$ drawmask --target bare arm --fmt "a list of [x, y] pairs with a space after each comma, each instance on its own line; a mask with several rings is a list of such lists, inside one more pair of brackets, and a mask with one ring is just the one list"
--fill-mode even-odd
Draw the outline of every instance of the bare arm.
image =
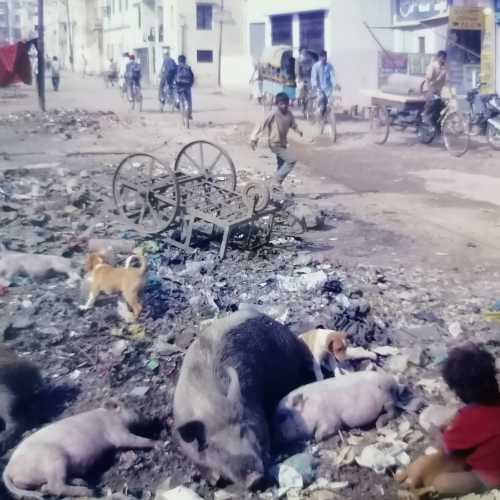
[[268, 128], [271, 121], [274, 116], [274, 113], [271, 113], [271, 114], [267, 116], [265, 120], [260, 124], [255, 127], [250, 137], [250, 144], [254, 147], [256, 146], [260, 138], [264, 131]]

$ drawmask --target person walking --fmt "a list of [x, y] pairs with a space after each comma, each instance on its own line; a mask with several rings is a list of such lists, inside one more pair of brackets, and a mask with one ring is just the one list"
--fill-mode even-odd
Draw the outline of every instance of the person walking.
[[129, 62], [126, 67], [125, 78], [127, 86], [127, 93], [129, 101], [131, 102], [135, 99], [141, 99], [142, 96], [141, 91], [141, 77], [142, 77], [140, 64], [137, 62], [134, 54], [129, 54]]
[[189, 119], [192, 120], [192, 87], [194, 83], [194, 76], [193, 72], [191, 68], [187, 63], [185, 55], [179, 55], [178, 60], [178, 64], [175, 79], [177, 89], [177, 93], [179, 97], [184, 96], [188, 105], [188, 109]]
[[289, 130], [292, 129], [302, 137], [303, 133], [298, 127], [293, 114], [289, 109], [290, 99], [286, 93], [281, 92], [276, 95], [275, 99], [277, 110], [270, 113], [264, 121], [253, 130], [250, 140], [250, 146], [255, 150], [257, 146], [259, 138], [265, 133], [267, 133], [269, 147], [276, 157], [277, 165], [277, 171], [274, 180], [276, 185], [281, 186], [283, 182], [295, 166], [296, 160], [294, 156], [289, 152], [287, 140]]
[[300, 47], [299, 56], [296, 61], [296, 66], [295, 70], [298, 95], [297, 97], [300, 103], [302, 103], [307, 99], [311, 84], [311, 80], [312, 68], [314, 64], [314, 60], [309, 52], [305, 47]]
[[52, 59], [51, 66], [51, 76], [53, 88], [56, 93], [59, 89], [60, 81], [60, 64], [58, 59], [55, 55]]
[[336, 85], [334, 68], [332, 64], [327, 61], [327, 52], [323, 49], [320, 53], [319, 61], [313, 65], [311, 73], [311, 86], [318, 96], [321, 113], [323, 116], [327, 106], [328, 100], [331, 96]]

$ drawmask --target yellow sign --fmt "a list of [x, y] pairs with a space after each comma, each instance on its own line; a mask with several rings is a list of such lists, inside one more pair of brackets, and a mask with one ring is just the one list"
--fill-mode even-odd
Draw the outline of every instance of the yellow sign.
[[449, 24], [449, 28], [456, 30], [483, 30], [483, 8], [475, 7], [450, 7]]
[[495, 25], [494, 15], [492, 9], [484, 9], [483, 13], [484, 19], [484, 29], [482, 39], [480, 74], [480, 80], [483, 85], [481, 89], [481, 92], [486, 94], [495, 92], [495, 59], [494, 55], [495, 47], [494, 31]]

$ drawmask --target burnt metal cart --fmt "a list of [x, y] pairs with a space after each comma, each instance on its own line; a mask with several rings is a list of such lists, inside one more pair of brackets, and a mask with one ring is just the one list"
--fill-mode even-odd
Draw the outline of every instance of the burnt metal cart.
[[229, 240], [234, 233], [244, 234], [247, 247], [251, 246], [257, 236], [257, 222], [264, 222], [264, 241], [268, 242], [273, 231], [289, 236], [295, 236], [305, 232], [305, 223], [286, 210], [284, 202], [272, 202], [269, 190], [265, 185], [257, 183], [247, 184], [241, 192], [236, 189], [236, 171], [232, 160], [226, 151], [217, 145], [207, 141], [195, 141], [183, 147], [177, 156], [173, 168], [149, 154], [138, 153], [128, 156], [118, 166], [113, 177], [113, 195], [116, 208], [130, 227], [144, 235], [156, 235], [171, 231], [163, 236], [170, 244], [186, 250], [190, 249], [194, 228], [198, 225], [210, 225], [213, 233], [218, 228], [223, 231], [219, 257], [224, 258]]

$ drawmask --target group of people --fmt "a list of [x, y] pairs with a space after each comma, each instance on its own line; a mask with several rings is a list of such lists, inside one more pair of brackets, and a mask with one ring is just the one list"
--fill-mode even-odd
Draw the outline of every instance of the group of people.
[[[160, 73], [159, 100], [164, 103], [168, 92], [175, 93], [179, 96], [182, 95], [186, 100], [188, 107], [189, 118], [192, 119], [192, 87], [194, 83], [194, 74], [184, 55], [179, 55], [177, 62], [171, 57], [169, 51], [166, 51]], [[134, 85], [140, 89], [142, 75], [141, 66], [134, 54], [130, 54], [125, 52], [122, 57], [120, 64], [119, 73], [120, 85], [126, 92], [130, 100], [130, 94], [129, 90]], [[113, 64], [112, 58], [109, 64]]]
[[[275, 96], [276, 110], [270, 113], [263, 122], [254, 129], [250, 139], [251, 148], [255, 149], [261, 136], [267, 132], [269, 147], [276, 157], [277, 165], [277, 171], [273, 183], [275, 187], [281, 187], [285, 179], [295, 166], [296, 160], [287, 148], [287, 136], [291, 128], [301, 136], [304, 134], [299, 129], [292, 112], [289, 110], [290, 100], [286, 93], [280, 92]], [[305, 48], [301, 48], [299, 57], [296, 61], [296, 81], [298, 92], [298, 100], [305, 99], [309, 93], [317, 95], [319, 99], [320, 112], [324, 114], [328, 102], [336, 86], [335, 70], [332, 64], [328, 61], [327, 52], [323, 49], [319, 55], [319, 60], [315, 62], [310, 52]]]

